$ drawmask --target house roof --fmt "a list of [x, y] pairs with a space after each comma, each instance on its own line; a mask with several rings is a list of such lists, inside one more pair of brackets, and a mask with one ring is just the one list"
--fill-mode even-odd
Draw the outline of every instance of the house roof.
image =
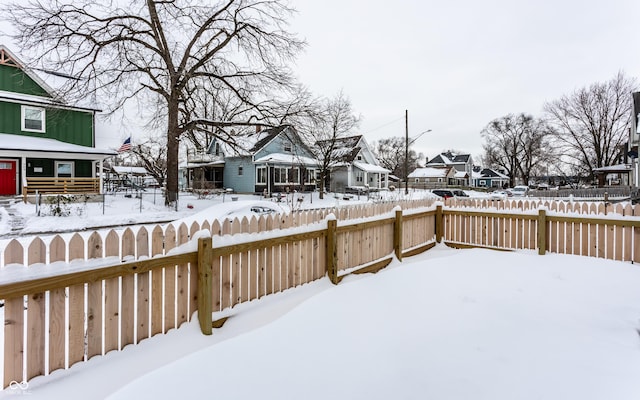
[[80, 102], [85, 104], [83, 105], [77, 104], [73, 105], [67, 104], [57, 95], [57, 89], [62, 89], [64, 86], [72, 77], [67, 77], [54, 71], [48, 71], [42, 70], [43, 76], [35, 72], [32, 68], [28, 67], [25, 63], [5, 46], [0, 44], [0, 64], [8, 65], [19, 69], [22, 71], [40, 86], [49, 96], [28, 95], [20, 93], [4, 91], [0, 91], [0, 99], [12, 102], [29, 103], [33, 105], [51, 105], [64, 108], [85, 111], [100, 111], [93, 102], [91, 96], [88, 96]]
[[334, 142], [334, 147], [331, 155], [334, 160], [338, 160], [342, 162], [350, 163], [354, 161], [361, 150], [359, 144], [362, 138], [362, 135], [357, 135], [353, 136], [345, 137], [334, 139], [316, 141], [316, 144], [320, 146], [326, 143]]
[[110, 156], [118, 154], [115, 151], [84, 146], [62, 142], [54, 139], [43, 138], [12, 134], [0, 133], [0, 150], [28, 151], [45, 152], [71, 153], [80, 154], [90, 154]]
[[467, 178], [468, 176], [467, 172], [465, 171], [458, 171], [456, 170], [455, 174], [455, 178], [461, 179], [462, 178]]
[[112, 166], [112, 170], [119, 174], [127, 174], [125, 173], [133, 174], [144, 175], [148, 174], [148, 172], [144, 167], [128, 166]]
[[427, 162], [427, 165], [432, 164], [441, 164], [445, 165], [458, 164], [465, 164], [469, 162], [471, 155], [469, 154], [454, 154], [450, 152], [445, 152], [447, 153], [442, 153], [438, 155], [431, 160]]
[[0, 44], [0, 57], [5, 65], [11, 65], [21, 70], [25, 73], [46, 91], [52, 98], [55, 97], [55, 93], [54, 89], [50, 86], [37, 74], [30, 68], [18, 57], [13, 53], [4, 45]]
[[255, 160], [255, 163], [278, 163], [294, 165], [317, 165], [317, 161], [311, 158], [297, 155], [295, 154], [272, 153], [265, 156]]
[[509, 177], [501, 173], [489, 168], [485, 168], [478, 172], [473, 172], [473, 178], [476, 179], [489, 178], [504, 179], [508, 180], [510, 178]]
[[596, 173], [621, 173], [630, 172], [632, 171], [632, 167], [630, 165], [626, 164], [618, 164], [620, 165], [615, 165], [596, 168], [593, 171]]
[[452, 167], [441, 168], [435, 167], [424, 167], [422, 168], [418, 168], [409, 174], [407, 178], [442, 178], [447, 177]]
[[371, 164], [358, 162], [354, 162], [353, 165], [357, 168], [369, 173], [387, 173], [391, 172], [391, 171], [380, 166]]

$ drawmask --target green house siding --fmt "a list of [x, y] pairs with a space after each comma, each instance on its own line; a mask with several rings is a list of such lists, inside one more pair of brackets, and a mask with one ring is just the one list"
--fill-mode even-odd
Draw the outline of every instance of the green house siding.
[[10, 66], [4, 65], [0, 65], [0, 90], [17, 93], [50, 97], [50, 95], [32, 79], [20, 69]]
[[93, 116], [91, 112], [49, 108], [45, 110], [46, 116], [45, 133], [31, 132], [26, 132], [21, 130], [21, 105], [16, 103], [0, 102], [0, 115], [4, 116], [0, 120], [0, 133], [6, 133], [37, 137], [54, 139], [68, 143], [91, 147], [94, 146], [93, 140], [94, 136], [93, 131]]
[[27, 165], [26, 174], [27, 177], [36, 177], [49, 178], [55, 176], [55, 161], [72, 161], [74, 164], [74, 177], [92, 177], [92, 161], [90, 160], [47, 159], [33, 158], [26, 158]]

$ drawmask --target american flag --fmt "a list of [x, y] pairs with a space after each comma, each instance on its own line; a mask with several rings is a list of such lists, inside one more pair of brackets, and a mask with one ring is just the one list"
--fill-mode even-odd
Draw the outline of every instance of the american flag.
[[132, 146], [131, 143], [131, 137], [130, 137], [126, 139], [117, 151], [119, 153], [123, 152], [130, 151]]

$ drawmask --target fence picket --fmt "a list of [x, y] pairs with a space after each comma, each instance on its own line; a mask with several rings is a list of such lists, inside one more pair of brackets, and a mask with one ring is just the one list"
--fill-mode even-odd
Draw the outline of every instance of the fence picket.
[[[65, 327], [66, 289], [53, 289], [49, 293], [49, 373], [58, 369], [65, 369], [65, 364], [66, 352]], [[66, 242], [57, 234], [49, 244], [49, 259], [50, 263], [62, 262], [66, 261]]]
[[[275, 292], [274, 279], [274, 266], [273, 261], [274, 247], [269, 245], [265, 251], [264, 270], [265, 268], [265, 294], [267, 295], [271, 294]], [[273, 219], [271, 215], [264, 216], [264, 225], [266, 231], [271, 231], [275, 229]]]
[[[256, 297], [254, 296], [255, 288], [251, 287], [255, 285], [256, 275], [250, 266], [250, 253], [246, 251], [233, 257], [235, 258], [239, 258], [239, 271], [240, 281], [239, 285], [233, 285], [238, 287], [240, 295], [239, 296], [239, 302], [245, 302]], [[256, 232], [249, 225], [249, 220], [245, 217], [243, 217], [240, 226], [240, 231], [244, 233]], [[252, 263], [255, 260], [251, 260]], [[253, 258], [252, 254], [251, 258]]]
[[[85, 284], [79, 284], [69, 287], [69, 296], [68, 300], [69, 308], [69, 323], [68, 332], [69, 348], [68, 353], [69, 367], [76, 363], [84, 360], [85, 354], [84, 334], [85, 334], [84, 326]], [[85, 255], [85, 247], [83, 238], [77, 233], [72, 236], [69, 243], [68, 252], [70, 261], [78, 259], [84, 259]]]
[[[5, 300], [4, 309], [4, 387], [7, 388], [12, 381], [19, 382], [23, 382], [23, 362], [24, 340], [24, 296], [13, 298]], [[4, 253], [4, 263], [5, 267], [10, 264], [19, 264], [24, 265], [24, 251], [23, 247], [17, 240], [13, 239], [6, 247]]]
[[[158, 334], [163, 332], [163, 321], [164, 317], [162, 300], [163, 296], [163, 269], [155, 269], [151, 274], [151, 336]], [[156, 225], [152, 231], [151, 240], [151, 257], [164, 254], [164, 235], [163, 230], [160, 226]]]
[[[120, 349], [135, 342], [135, 316], [136, 312], [135, 305], [135, 298], [136, 294], [135, 285], [135, 281], [138, 275], [128, 275], [122, 277], [121, 284], [122, 284], [121, 295], [121, 315], [120, 338]], [[136, 254], [136, 237], [131, 229], [127, 228], [123, 233], [121, 239], [122, 253], [121, 255], [122, 259], [127, 259], [134, 258]]]
[[[34, 377], [45, 374], [45, 293], [41, 292], [27, 296], [27, 323], [26, 346], [26, 379], [29, 380]], [[27, 262], [29, 266], [46, 263], [46, 247], [43, 241], [37, 236], [30, 244], [27, 250], [28, 258]]]
[[[112, 278], [105, 280], [105, 309], [104, 348], [105, 354], [112, 350], [119, 350], [118, 342], [119, 330], [119, 320], [120, 278]], [[105, 256], [109, 257], [113, 256], [118, 257], [120, 253], [119, 245], [120, 239], [115, 231], [111, 230], [107, 235], [105, 241]]]
[[[103, 281], [97, 281], [88, 283], [87, 296], [87, 360], [94, 356], [103, 354], [102, 343], [102, 307]], [[87, 241], [87, 259], [97, 259], [103, 257], [103, 242], [101, 237], [96, 231], [90, 235]]]
[[[231, 256], [223, 256], [221, 262], [222, 278], [221, 299], [222, 297], [221, 306], [223, 310], [231, 306]], [[231, 222], [227, 218], [222, 225], [222, 234], [226, 235], [231, 233]]]
[[[138, 343], [150, 336], [150, 272], [146, 272], [137, 274], [137, 301], [136, 312], [137, 318], [136, 335]], [[149, 257], [149, 237], [148, 230], [142, 226], [136, 235], [137, 253], [137, 259]]]
[[[163, 333], [167, 332], [171, 329], [176, 328], [176, 300], [177, 295], [176, 286], [177, 281], [176, 277], [177, 269], [175, 265], [169, 265], [164, 268], [164, 296], [163, 303], [164, 307], [163, 328]], [[166, 254], [176, 246], [176, 231], [173, 225], [170, 224], [166, 227], [164, 239], [164, 253]]]
[[[258, 278], [257, 282], [258, 286], [257, 294], [258, 298], [263, 297], [266, 293], [266, 282], [268, 279], [267, 275], [266, 262], [266, 249], [256, 249], [257, 261], [257, 266]], [[257, 232], [262, 232], [267, 231], [266, 220], [265, 216], [261, 215], [257, 220]]]
[[[190, 297], [189, 278], [189, 263], [185, 264], [180, 264], [177, 268], [177, 311], [177, 325], [178, 327], [183, 323], [188, 321], [189, 317], [189, 301]], [[187, 227], [185, 223], [181, 223], [177, 232], [177, 244], [180, 245], [187, 243], [189, 239]], [[218, 295], [217, 300], [214, 296], [213, 302], [214, 300], [213, 310], [216, 311], [219, 307], [220, 298]], [[214, 275], [220, 273], [219, 268], [212, 271]]]
[[[240, 294], [241, 284], [240, 280], [241, 274], [241, 255], [238, 253], [234, 253], [231, 257], [231, 306], [233, 307], [241, 302]], [[231, 234], [234, 235], [241, 233], [241, 223], [238, 218], [234, 218], [234, 219], [231, 223]]]

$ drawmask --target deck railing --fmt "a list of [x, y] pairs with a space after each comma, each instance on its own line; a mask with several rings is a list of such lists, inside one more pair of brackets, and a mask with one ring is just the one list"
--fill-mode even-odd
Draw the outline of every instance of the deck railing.
[[26, 184], [23, 189], [23, 195], [25, 203], [29, 194], [35, 194], [36, 192], [43, 194], [93, 194], [100, 193], [100, 178], [94, 178], [72, 177], [64, 178], [58, 177], [50, 178], [26, 177]]

